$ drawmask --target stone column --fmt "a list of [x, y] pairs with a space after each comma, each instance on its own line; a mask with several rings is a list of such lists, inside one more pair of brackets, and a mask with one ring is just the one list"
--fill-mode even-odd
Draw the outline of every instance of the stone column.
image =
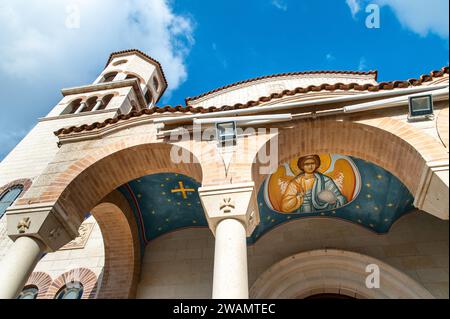
[[78, 114], [82, 112], [86, 107], [86, 102], [82, 102], [78, 108], [75, 112], [74, 114]]
[[92, 110], [93, 111], [97, 111], [103, 104], [102, 100], [100, 99], [99, 98]]
[[199, 188], [199, 193], [209, 226], [216, 238], [215, 246], [213, 288], [212, 297], [215, 299], [248, 299], [248, 284], [247, 251], [246, 238], [251, 235], [254, 229], [259, 222], [259, 217], [254, 189], [254, 182], [243, 183]]
[[5, 298], [16, 298], [20, 292], [44, 252], [52, 252], [57, 250], [78, 236], [78, 228], [81, 223], [81, 217], [79, 221], [71, 220], [57, 204], [50, 205], [46, 204], [31, 204], [33, 205], [13, 206], [6, 211], [8, 235], [14, 242], [7, 254], [2, 260], [0, 264], [0, 299]]
[[214, 264], [213, 290], [212, 299], [248, 299], [248, 280], [247, 257], [246, 232], [245, 226], [238, 220], [229, 218], [219, 222], [216, 228], [216, 232]]
[[16, 240], [0, 264], [0, 281], [1, 285], [0, 290], [0, 299], [12, 299], [17, 297], [21, 291], [44, 251], [45, 245], [39, 240], [32, 237], [22, 236]]

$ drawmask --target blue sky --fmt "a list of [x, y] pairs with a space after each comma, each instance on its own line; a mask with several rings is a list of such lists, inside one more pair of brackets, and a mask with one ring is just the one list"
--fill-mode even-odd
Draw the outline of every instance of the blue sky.
[[[184, 99], [232, 82], [274, 73], [311, 70], [379, 70], [379, 81], [405, 79], [418, 76], [448, 64], [448, 0], [335, 0], [321, 1], [277, 0], [215, 1], [191, 0], [0, 0], [0, 91], [2, 115], [0, 119], [0, 160], [4, 157], [36, 123], [37, 118], [45, 115], [61, 98], [60, 88], [91, 83], [100, 72], [110, 52], [131, 48], [141, 49], [161, 62], [169, 82], [169, 90], [159, 104], [184, 104]], [[380, 28], [366, 28], [366, 6], [376, 4], [380, 9]]]

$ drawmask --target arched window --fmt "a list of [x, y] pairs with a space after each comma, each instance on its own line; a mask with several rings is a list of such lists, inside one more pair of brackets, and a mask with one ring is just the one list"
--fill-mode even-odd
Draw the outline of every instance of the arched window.
[[99, 99], [95, 96], [90, 98], [86, 101], [86, 108], [84, 108], [82, 112], [87, 112], [92, 111], [97, 102], [97, 99]]
[[113, 63], [114, 67], [115, 66], [123, 64], [125, 64], [129, 61], [125, 59], [121, 59], [123, 60], [119, 60]]
[[24, 288], [17, 298], [18, 299], [36, 299], [38, 295], [39, 291], [38, 287], [34, 286], [35, 285], [25, 286]]
[[109, 94], [109, 95], [104, 96], [102, 100], [103, 104], [102, 102], [102, 107], [99, 109], [105, 109], [107, 107], [111, 100], [114, 96], [113, 94]]
[[21, 193], [23, 191], [23, 187], [22, 185], [18, 185], [11, 188], [7, 190], [7, 191], [0, 195], [0, 218], [3, 216], [8, 207], [12, 205], [13, 203]]
[[116, 76], [117, 76], [118, 72], [112, 72], [110, 73], [109, 73], [105, 75], [104, 74], [104, 78], [102, 82], [109, 82], [113, 81]]
[[140, 81], [140, 80], [136, 75], [128, 74], [125, 79], [138, 79], [139, 83]]
[[80, 107], [82, 100], [83, 99], [77, 99], [71, 102], [70, 102], [69, 106], [64, 110], [62, 114], [74, 114], [76, 110]]
[[145, 99], [148, 106], [150, 106], [153, 102], [153, 97], [151, 92], [149, 88], [148, 88], [146, 93], [145, 95]]
[[159, 82], [157, 78], [155, 76], [153, 79], [153, 85], [156, 92], [158, 91], [159, 87]]
[[55, 299], [81, 299], [81, 298], [83, 294], [83, 285], [79, 282], [71, 282], [69, 283], [68, 283], [60, 289], [58, 293], [56, 294]]

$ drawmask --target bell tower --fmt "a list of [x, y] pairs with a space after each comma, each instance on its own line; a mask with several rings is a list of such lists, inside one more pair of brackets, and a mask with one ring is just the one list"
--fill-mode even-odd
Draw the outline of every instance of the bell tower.
[[113, 117], [121, 114], [125, 114], [131, 111], [136, 111], [146, 108], [154, 107], [166, 89], [167, 83], [162, 69], [160, 63], [139, 50], [128, 50], [116, 52], [111, 54], [104, 69], [93, 83], [88, 85], [71, 88], [62, 89], [63, 99], [47, 117], [51, 117], [69, 115], [73, 116], [80, 115], [92, 115], [107, 112], [116, 111]]
[[139, 50], [126, 50], [111, 54], [103, 70], [93, 83], [77, 87], [65, 88], [61, 90], [63, 97], [60, 101], [46, 116], [39, 119], [37, 124], [11, 152], [3, 160], [0, 164], [0, 186], [6, 184], [12, 180], [25, 178], [33, 180], [34, 177], [39, 175], [58, 151], [58, 139], [53, 133], [62, 128], [104, 121], [109, 118], [114, 118], [122, 114], [154, 107], [163, 94], [167, 87], [167, 82], [159, 62]]

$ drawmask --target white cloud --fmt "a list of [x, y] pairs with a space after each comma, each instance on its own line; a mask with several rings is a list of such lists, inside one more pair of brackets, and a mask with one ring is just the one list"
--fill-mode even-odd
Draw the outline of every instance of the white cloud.
[[325, 57], [327, 61], [331, 61], [330, 62], [335, 60], [336, 59], [331, 53], [327, 53]]
[[271, 2], [273, 6], [274, 6], [278, 9], [283, 11], [287, 11], [288, 7], [284, 0], [272, 0], [272, 2]]
[[363, 71], [367, 70], [367, 62], [365, 57], [361, 57], [359, 61], [358, 69], [359, 71]]
[[[170, 90], [176, 89], [187, 77], [185, 59], [193, 42], [193, 22], [189, 18], [174, 14], [166, 0], [78, 0], [74, 1], [48, 0], [31, 1], [27, 0], [16, 0], [0, 3], [0, 71], [13, 78], [50, 77], [62, 78], [71, 77], [74, 81], [78, 77], [84, 80], [91, 75], [93, 69], [97, 67], [97, 73], [101, 71], [98, 67], [101, 58], [105, 61], [110, 52], [130, 48], [138, 48], [160, 61], [168, 79]], [[73, 12], [71, 9], [74, 5], [79, 8], [80, 28], [66, 28], [66, 22]]]
[[434, 33], [443, 38], [449, 38], [449, 0], [429, 0], [425, 1], [409, 0], [376, 0], [377, 3], [382, 6], [389, 6], [393, 11], [402, 25], [405, 27], [422, 36], [426, 36], [430, 33]]
[[[140, 49], [161, 62], [170, 87], [165, 95], [167, 97], [187, 79], [186, 57], [194, 43], [193, 31], [195, 26], [192, 18], [174, 13], [168, 0], [10, 0], [0, 0], [0, 115], [0, 160], [18, 141], [24, 134], [22, 130], [34, 125], [38, 117], [43, 116], [61, 99], [60, 88], [92, 83], [101, 71], [110, 53], [115, 51], [133, 48]], [[72, 14], [79, 10], [79, 28], [69, 28], [74, 25], [65, 23], [78, 20]], [[21, 132], [16, 134], [8, 132]]]
[[351, 13], [353, 18], [356, 18], [356, 14], [360, 11], [360, 5], [359, 0], [346, 0], [346, 3], [350, 9]]

